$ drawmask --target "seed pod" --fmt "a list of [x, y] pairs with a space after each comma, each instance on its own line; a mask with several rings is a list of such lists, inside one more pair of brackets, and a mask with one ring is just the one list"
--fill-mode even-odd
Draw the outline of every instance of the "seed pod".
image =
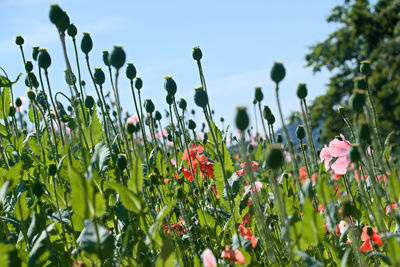
[[46, 110], [48, 106], [48, 103], [46, 94], [44, 92], [40, 91], [37, 95], [36, 97], [36, 101], [42, 106], [42, 108]]
[[299, 83], [297, 89], [296, 93], [299, 98], [301, 99], [305, 99], [307, 97], [308, 91], [306, 86], [307, 85], [303, 83]]
[[18, 37], [17, 35], [15, 41], [16, 45], [21, 46], [24, 44], [24, 39], [20, 34]]
[[40, 198], [44, 193], [43, 187], [40, 182], [35, 182], [32, 186], [32, 191], [34, 195], [38, 198]]
[[199, 88], [195, 88], [194, 101], [196, 105], [202, 108], [205, 108], [208, 104], [208, 96], [207, 94], [202, 87], [197, 87]]
[[32, 57], [36, 62], [37, 60], [38, 55], [39, 53], [39, 49], [41, 48], [37, 47], [33, 47], [32, 50], [33, 48], [32, 53]]
[[26, 77], [25, 81], [25, 85], [30, 88], [33, 87], [38, 88], [39, 86], [39, 84], [35, 75], [33, 72], [30, 72]]
[[150, 173], [149, 176], [150, 181], [151, 185], [156, 185], [154, 186], [158, 185], [160, 180], [158, 175], [155, 173]]
[[89, 33], [85, 32], [84, 31], [83, 36], [81, 42], [81, 50], [87, 57], [92, 48], [93, 48], [93, 44], [92, 39]]
[[56, 164], [52, 163], [51, 162], [48, 166], [48, 173], [50, 176], [54, 176], [57, 172], [57, 168]]
[[35, 92], [32, 90], [28, 90], [26, 94], [27, 94], [28, 98], [29, 100], [30, 98], [30, 102], [31, 101], [35, 100], [36, 96]]
[[182, 187], [180, 187], [177, 189], [176, 196], [179, 200], [183, 200], [185, 196], [185, 195], [184, 191]]
[[274, 64], [271, 70], [271, 79], [277, 84], [283, 80], [285, 76], [286, 72], [282, 62], [274, 62]]
[[58, 30], [63, 33], [67, 30], [70, 24], [70, 20], [68, 15], [65, 10], [63, 13], [61, 22], [57, 26]]
[[196, 127], [196, 123], [191, 119], [189, 119], [188, 123], [188, 127], [190, 130], [194, 130]]
[[184, 98], [180, 98], [180, 100], [178, 102], [179, 109], [180, 107], [182, 110], [186, 110], [187, 106], [187, 103], [185, 99]]
[[151, 113], [150, 114], [154, 112], [155, 108], [155, 107], [151, 99], [146, 99], [144, 102], [144, 106], [147, 113]]
[[268, 167], [274, 170], [275, 170], [281, 167], [284, 162], [284, 158], [281, 146], [280, 144], [271, 144], [267, 146], [266, 161], [267, 167]]
[[162, 119], [162, 115], [157, 109], [155, 112], [154, 118], [156, 121], [160, 121]]
[[172, 105], [173, 103], [173, 96], [169, 94], [167, 94], [166, 99], [166, 101], [168, 105]]
[[122, 47], [123, 46], [114, 46], [113, 50], [109, 56], [108, 60], [111, 66], [112, 66], [118, 70], [123, 66], [126, 60], [126, 55]]
[[14, 106], [10, 106], [9, 109], [8, 117], [9, 115], [9, 117], [13, 117], [15, 114], [16, 110]]
[[86, 108], [91, 109], [93, 108], [95, 102], [94, 98], [90, 95], [87, 95], [84, 102]]
[[137, 77], [135, 81], [135, 87], [138, 91], [139, 90], [143, 87], [143, 82], [141, 78], [139, 77]]
[[68, 28], [67, 30], [67, 34], [74, 39], [77, 34], [77, 30], [76, 26], [72, 23], [71, 23]]
[[351, 161], [351, 162], [356, 163], [354, 162], [359, 162], [361, 159], [360, 151], [359, 150], [359, 145], [357, 144], [353, 144], [355, 145], [352, 145], [349, 151], [349, 157]]
[[67, 69], [65, 71], [64, 69], [65, 75], [65, 80], [68, 85], [74, 85], [76, 82], [76, 77], [71, 70]]
[[255, 90], [255, 99], [257, 102], [261, 102], [263, 99], [263, 95], [261, 87], [256, 87]]
[[74, 119], [70, 117], [69, 116], [67, 125], [71, 130], [71, 131], [75, 130], [77, 127], [77, 125], [75, 119]]
[[172, 142], [173, 140], [173, 136], [169, 133], [168, 132], [167, 139], [168, 141]]
[[99, 85], [100, 85], [104, 84], [105, 80], [105, 75], [101, 68], [95, 68], [93, 76], [94, 78], [95, 83]]
[[283, 139], [282, 141], [282, 136], [279, 132], [279, 134], [277, 134], [277, 140], [276, 138], [277, 143], [282, 143]]
[[303, 126], [301, 125], [299, 125], [296, 130], [296, 136], [300, 141], [305, 138], [305, 131]]
[[104, 50], [102, 51], [103, 53], [103, 62], [106, 66], [110, 66], [109, 59], [108, 61], [109, 55], [109, 54], [108, 50]]
[[55, 4], [50, 6], [49, 17], [51, 22], [57, 26], [61, 24], [65, 18], [64, 16], [64, 12], [60, 7], [58, 4]]
[[31, 61], [26, 61], [25, 65], [25, 69], [27, 72], [31, 72], [33, 69], [33, 65]]
[[263, 111], [263, 115], [264, 119], [268, 120], [267, 119], [272, 113], [268, 105], [264, 105]]
[[361, 121], [359, 124], [358, 131], [358, 135], [360, 142], [360, 143], [362, 146], [369, 145], [371, 144], [370, 131], [369, 126], [367, 121]]
[[137, 72], [135, 67], [134, 67], [133, 63], [127, 63], [126, 72], [126, 77], [130, 80], [132, 81], [136, 76]]
[[164, 86], [168, 94], [174, 96], [177, 90], [177, 86], [175, 82], [172, 78], [171, 76], [166, 76], [165, 79]]
[[275, 117], [272, 113], [267, 117], [267, 121], [269, 125], [273, 125], [274, 124], [276, 120], [275, 121]]
[[366, 102], [366, 90], [355, 89], [354, 88], [353, 93], [349, 100], [349, 105], [353, 112], [357, 113], [361, 113], [363, 112], [363, 108]]
[[199, 46], [197, 46], [193, 48], [192, 56], [194, 60], [199, 61], [201, 60], [202, 56], [202, 52]]
[[249, 119], [246, 108], [244, 107], [238, 107], [236, 112], [235, 123], [236, 123], [236, 127], [242, 132], [246, 130], [249, 124]]
[[132, 135], [135, 131], [135, 127], [132, 122], [128, 122], [126, 125], [126, 129], [128, 134]]
[[43, 68], [43, 69], [47, 70], [48, 68], [51, 64], [51, 58], [47, 50], [45, 49], [40, 49], [39, 52], [38, 57], [38, 61], [39, 67]]
[[341, 105], [338, 109], [338, 113], [342, 116], [343, 116], [347, 115], [345, 113], [345, 108], [342, 106]]
[[366, 76], [370, 76], [371, 72], [371, 68], [370, 63], [369, 61], [361, 61], [360, 70], [362, 74]]
[[367, 85], [366, 81], [365, 76], [358, 76], [353, 79], [354, 87], [354, 89], [361, 89], [365, 90], [367, 89]]
[[117, 168], [121, 171], [125, 170], [127, 166], [127, 159], [125, 154], [119, 154], [117, 158], [116, 163]]
[[17, 97], [15, 101], [15, 103], [17, 107], [21, 107], [22, 105], [22, 101], [20, 97]]

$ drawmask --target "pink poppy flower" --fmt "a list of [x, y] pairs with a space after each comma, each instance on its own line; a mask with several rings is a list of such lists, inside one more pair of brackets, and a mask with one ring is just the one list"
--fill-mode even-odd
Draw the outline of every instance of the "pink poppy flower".
[[[325, 164], [325, 168], [327, 171], [331, 167], [335, 174], [340, 175], [344, 175], [347, 171], [350, 164], [350, 159], [348, 155], [349, 151], [351, 147], [350, 143], [348, 142], [342, 134], [340, 134], [341, 140], [335, 139], [329, 143], [329, 147], [324, 147], [321, 152], [320, 155], [321, 160], [324, 160]], [[330, 166], [329, 165], [333, 157], [337, 158], [335, 162]]]
[[202, 252], [201, 256], [204, 267], [213, 267], [217, 266], [216, 263], [216, 259], [211, 250], [207, 248]]

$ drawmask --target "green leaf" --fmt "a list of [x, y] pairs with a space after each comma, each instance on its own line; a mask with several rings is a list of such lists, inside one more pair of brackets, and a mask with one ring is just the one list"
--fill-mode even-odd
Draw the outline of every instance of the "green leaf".
[[45, 252], [46, 252], [47, 248], [47, 239], [49, 238], [47, 233], [51, 231], [54, 227], [55, 223], [54, 223], [50, 225], [44, 230], [41, 233], [36, 239], [34, 244], [29, 254], [29, 256], [28, 267], [32, 267], [37, 266], [36, 262], [40, 259], [41, 261], [46, 260], [42, 257]]
[[334, 192], [329, 186], [327, 181], [328, 177], [329, 176], [322, 174], [318, 180], [318, 187], [317, 191], [318, 195], [318, 199], [322, 202], [324, 206], [331, 202]]
[[163, 267], [174, 266], [174, 254], [173, 252], [174, 246], [173, 242], [169, 236], [167, 236], [164, 241], [161, 250], [161, 252], [157, 259], [156, 263], [156, 267]]
[[134, 192], [135, 194], [139, 194], [142, 190], [143, 184], [143, 171], [141, 161], [139, 157], [134, 157], [133, 160], [132, 165], [132, 169], [131, 173], [130, 178], [128, 181], [128, 188]]
[[154, 222], [151, 226], [146, 237], [145, 243], [149, 246], [155, 243], [156, 244], [160, 246], [161, 246], [162, 242], [162, 240], [160, 236], [160, 228], [163, 221], [166, 216], [170, 213], [172, 208], [176, 205], [176, 200], [172, 200], [167, 206], [164, 206], [158, 214]]
[[95, 254], [100, 258], [104, 260], [113, 256], [114, 254], [115, 243], [114, 242], [114, 236], [108, 232], [108, 229], [98, 224], [97, 225], [92, 221], [85, 221], [85, 227], [82, 231], [77, 240], [77, 243], [79, 247], [89, 253]]
[[388, 242], [388, 255], [390, 258], [390, 260], [394, 267], [395, 266], [399, 266], [400, 264], [400, 245], [397, 241], [395, 237], [392, 237]]
[[91, 122], [83, 131], [86, 138], [87, 141], [88, 139], [88, 144], [90, 148], [94, 148], [94, 147], [97, 143], [101, 141], [104, 133], [103, 130], [102, 125], [101, 125], [97, 115], [97, 111], [96, 104], [93, 108], [93, 114], [92, 112]]
[[[8, 118], [9, 108], [11, 104], [10, 88], [5, 86], [1, 94], [0, 95], [0, 119]], [[1, 79], [5, 77], [0, 76]]]
[[199, 218], [200, 225], [203, 227], [209, 226], [212, 230], [215, 226], [216, 222], [214, 218], [207, 213], [200, 209], [197, 209], [197, 213]]
[[29, 210], [26, 198], [27, 194], [27, 191], [26, 191], [22, 193], [17, 200], [14, 213], [16, 218], [20, 221], [25, 221], [29, 216], [30, 210]]
[[322, 239], [325, 231], [324, 229], [324, 225], [323, 218], [319, 213], [315, 212], [310, 200], [307, 198], [304, 203], [304, 212], [303, 223], [302, 234], [304, 241], [308, 244], [312, 246], [316, 246]]
[[138, 199], [132, 191], [122, 185], [115, 182], [111, 182], [107, 181], [106, 180], [105, 185], [117, 191], [121, 198], [121, 201], [125, 208], [136, 213], [140, 213], [142, 209], [140, 200]]

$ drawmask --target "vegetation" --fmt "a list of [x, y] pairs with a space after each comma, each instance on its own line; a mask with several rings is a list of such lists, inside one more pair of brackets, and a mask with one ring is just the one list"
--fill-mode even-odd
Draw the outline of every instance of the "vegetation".
[[[4, 70], [0, 78], [0, 257], [3, 266], [202, 266], [289, 266], [339, 266], [400, 265], [399, 225], [400, 219], [398, 204], [400, 197], [399, 159], [392, 141], [397, 137], [395, 132], [386, 134], [377, 127], [379, 106], [371, 86], [376, 78], [376, 62], [360, 61], [360, 72], [363, 76], [357, 80], [347, 105], [333, 114], [345, 122], [338, 136], [329, 140], [319, 153], [314, 146], [309, 108], [306, 101], [308, 87], [301, 83], [296, 91], [301, 107], [300, 116], [302, 123], [295, 131], [300, 145], [294, 146], [283, 118], [278, 88], [287, 74], [283, 63], [273, 63], [270, 76], [275, 84], [275, 95], [280, 114], [273, 114], [267, 105], [263, 105], [264, 96], [261, 88], [256, 87], [254, 107], [264, 134], [254, 136], [249, 129], [249, 117], [245, 107], [237, 107], [235, 120], [236, 136], [217, 124], [214, 119], [201, 62], [203, 55], [199, 47], [194, 47], [192, 56], [198, 67], [200, 86], [194, 90], [195, 107], [189, 107], [184, 98], [177, 99], [179, 88], [173, 77], [165, 76], [166, 106], [170, 112], [164, 120], [151, 99], [142, 100], [143, 83], [132, 63], [125, 64], [127, 55], [121, 46], [103, 52], [104, 71], [100, 68], [91, 69], [90, 60], [93, 41], [89, 33], [83, 33], [77, 53], [77, 28], [58, 5], [52, 5], [48, 16], [58, 31], [66, 66], [65, 81], [70, 90], [69, 94], [52, 91], [51, 53], [44, 48], [34, 47], [31, 62], [25, 55], [24, 38], [18, 35], [15, 42], [20, 49], [25, 70], [23, 75], [27, 89], [27, 99], [21, 96], [14, 99], [13, 87], [20, 79], [11, 79]], [[129, 79], [136, 114], [122, 114], [118, 83], [122, 79]], [[190, 108], [199, 112], [207, 124], [200, 129], [186, 111]], [[275, 134], [274, 124], [278, 118], [281, 122], [284, 137]], [[90, 83], [84, 83], [80, 69], [88, 67]], [[95, 87], [96, 96], [85, 95], [85, 87]], [[74, 46], [74, 56], [67, 53], [66, 45]], [[112, 91], [113, 97], [103, 94], [108, 88]]]

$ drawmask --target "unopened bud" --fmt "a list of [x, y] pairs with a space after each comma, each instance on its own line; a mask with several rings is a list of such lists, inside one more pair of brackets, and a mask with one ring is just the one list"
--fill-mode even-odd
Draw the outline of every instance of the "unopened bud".
[[16, 36], [15, 42], [17, 46], [18, 44], [20, 46], [24, 44], [24, 39], [21, 35], [17, 36]]

